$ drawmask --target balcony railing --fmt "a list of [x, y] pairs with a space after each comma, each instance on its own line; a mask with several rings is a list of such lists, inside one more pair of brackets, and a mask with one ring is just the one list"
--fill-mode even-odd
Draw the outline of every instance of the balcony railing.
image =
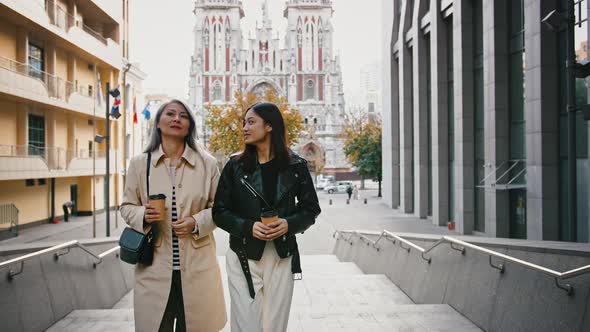
[[85, 87], [75, 87], [74, 83], [70, 82], [59, 77], [38, 69], [31, 65], [18, 62], [17, 61], [0, 56], [0, 67], [10, 71], [16, 73], [38, 80], [45, 85], [49, 97], [65, 101], [68, 99], [73, 92], [77, 92], [85, 96], [92, 97], [91, 91], [87, 91]]
[[47, 14], [49, 18], [51, 23], [66, 32], [68, 32], [71, 27], [75, 26], [79, 27], [84, 31], [105, 45], [107, 45], [107, 39], [98, 32], [93, 29], [89, 26], [85, 24], [80, 21], [77, 21], [75, 17], [67, 12], [59, 6], [55, 4], [55, 0], [44, 0], [44, 7]]
[[[0, 177], [5, 173], [16, 173], [46, 171], [88, 171], [92, 169], [92, 159], [102, 159], [106, 158], [106, 153], [102, 150], [97, 151], [82, 149], [67, 149], [56, 147], [40, 147], [32, 145], [0, 145]], [[111, 163], [115, 163], [115, 158], [118, 155], [116, 150], [112, 150], [111, 155], [112, 159]], [[104, 162], [96, 162], [96, 168], [101, 169], [105, 167]], [[72, 161], [77, 160], [77, 162]]]

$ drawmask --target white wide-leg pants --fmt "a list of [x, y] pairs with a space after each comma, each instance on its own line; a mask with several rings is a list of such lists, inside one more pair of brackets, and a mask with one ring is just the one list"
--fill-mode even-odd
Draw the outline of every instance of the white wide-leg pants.
[[293, 275], [291, 271], [291, 263], [292, 257], [282, 259], [278, 256], [273, 241], [267, 241], [261, 261], [248, 260], [249, 267], [256, 295], [254, 299], [250, 298], [247, 282], [236, 253], [229, 249], [226, 255], [226, 261], [230, 295], [231, 299], [231, 332], [278, 332], [287, 330], [294, 285]]

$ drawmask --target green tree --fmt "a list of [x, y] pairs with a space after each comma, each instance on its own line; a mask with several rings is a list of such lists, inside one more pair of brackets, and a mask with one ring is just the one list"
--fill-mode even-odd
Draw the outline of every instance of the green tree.
[[346, 121], [343, 133], [344, 140], [344, 152], [348, 160], [353, 166], [357, 168], [359, 175], [377, 181], [379, 184], [378, 198], [382, 196], [381, 190], [382, 178], [382, 150], [381, 121], [377, 118], [371, 118], [361, 115], [348, 115]]
[[242, 132], [243, 128], [243, 120], [249, 107], [258, 102], [265, 101], [277, 105], [283, 116], [286, 129], [287, 144], [292, 145], [296, 144], [303, 129], [303, 120], [299, 112], [288, 104], [286, 97], [277, 95], [275, 89], [267, 89], [263, 95], [259, 96], [239, 90], [234, 94], [234, 99], [230, 104], [222, 105], [208, 105], [204, 107], [207, 113], [206, 125], [210, 128], [211, 132], [209, 143], [209, 149], [214, 152], [227, 155], [244, 150], [244, 144]]

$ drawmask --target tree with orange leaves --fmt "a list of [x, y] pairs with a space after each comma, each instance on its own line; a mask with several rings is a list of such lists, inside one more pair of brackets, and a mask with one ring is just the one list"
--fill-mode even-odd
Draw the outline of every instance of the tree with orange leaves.
[[303, 120], [299, 112], [288, 104], [287, 98], [283, 96], [279, 96], [274, 89], [267, 89], [261, 97], [251, 93], [245, 93], [241, 90], [236, 91], [234, 95], [234, 99], [231, 103], [223, 105], [206, 105], [205, 108], [207, 115], [206, 124], [211, 131], [208, 148], [213, 152], [227, 155], [244, 150], [244, 144], [242, 132], [243, 126], [243, 120], [248, 109], [256, 103], [264, 101], [276, 104], [282, 114], [285, 123], [286, 131], [287, 144], [291, 146], [297, 144], [300, 134], [303, 129]]

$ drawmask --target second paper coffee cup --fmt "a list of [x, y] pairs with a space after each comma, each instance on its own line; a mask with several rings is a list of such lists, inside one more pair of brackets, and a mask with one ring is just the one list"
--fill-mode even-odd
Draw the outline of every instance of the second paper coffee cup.
[[278, 220], [278, 212], [275, 210], [266, 210], [261, 212], [261, 222], [266, 225]]

